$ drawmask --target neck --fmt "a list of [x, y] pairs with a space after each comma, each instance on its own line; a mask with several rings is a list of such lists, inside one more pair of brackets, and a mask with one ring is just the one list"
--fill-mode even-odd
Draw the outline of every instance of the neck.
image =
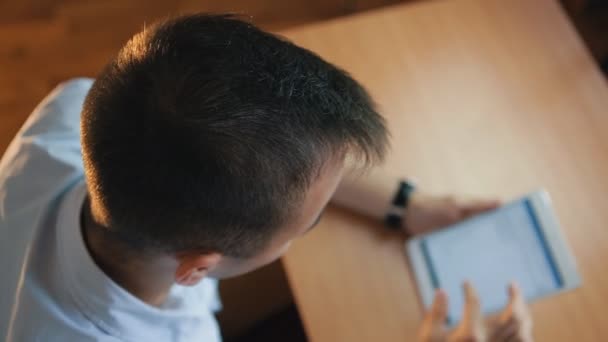
[[108, 235], [106, 227], [101, 226], [95, 221], [91, 212], [88, 198], [84, 203], [81, 215], [82, 234], [89, 253], [97, 265], [107, 276], [124, 289], [147, 304], [158, 307], [164, 303], [173, 284], [177, 262], [172, 258], [165, 256], [138, 256], [136, 251], [130, 250], [126, 244]]

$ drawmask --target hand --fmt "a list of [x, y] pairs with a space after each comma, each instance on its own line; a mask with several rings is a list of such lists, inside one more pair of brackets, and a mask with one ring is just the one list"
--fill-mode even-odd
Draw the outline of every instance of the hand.
[[446, 322], [448, 310], [448, 301], [447, 294], [441, 290], [437, 291], [431, 308], [426, 315], [421, 327], [419, 334], [419, 342], [446, 342], [485, 341], [486, 334], [478, 298], [476, 292], [469, 283], [465, 283], [463, 287], [465, 298], [465, 304], [463, 311], [462, 319], [459, 325], [449, 333], [446, 327]]
[[496, 342], [505, 341], [514, 342], [529, 342], [533, 341], [532, 334], [532, 319], [520, 290], [514, 283], [509, 288], [509, 293], [510, 301], [506, 308], [496, 317], [490, 321], [488, 329], [489, 333], [489, 342]]
[[426, 315], [419, 332], [419, 342], [467, 342], [472, 341], [495, 342], [532, 342], [532, 320], [519, 290], [515, 285], [511, 285], [509, 289], [510, 301], [506, 308], [496, 317], [487, 323], [484, 322], [478, 297], [473, 287], [465, 282], [464, 287], [465, 303], [461, 323], [451, 331], [447, 330], [445, 323], [447, 317], [448, 297], [442, 290], [437, 290], [432, 307]]
[[458, 200], [453, 197], [447, 196], [433, 196], [415, 192], [411, 196], [405, 213], [404, 222], [404, 227], [409, 235], [417, 235], [426, 233], [458, 222], [478, 214], [495, 209], [501, 204], [496, 200]]

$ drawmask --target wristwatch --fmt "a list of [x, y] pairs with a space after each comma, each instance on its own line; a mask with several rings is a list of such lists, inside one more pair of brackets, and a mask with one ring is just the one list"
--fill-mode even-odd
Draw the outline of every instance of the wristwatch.
[[405, 209], [407, 208], [411, 195], [416, 189], [415, 185], [409, 181], [403, 180], [398, 183], [398, 186], [392, 201], [391, 206], [388, 211], [385, 217], [385, 223], [387, 227], [394, 230], [407, 228], [404, 223]]

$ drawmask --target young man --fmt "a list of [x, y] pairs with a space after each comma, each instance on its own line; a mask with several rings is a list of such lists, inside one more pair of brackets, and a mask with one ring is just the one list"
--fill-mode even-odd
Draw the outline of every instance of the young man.
[[[0, 295], [0, 332], [6, 341], [219, 341], [220, 335], [212, 312], [219, 309], [214, 280], [251, 271], [280, 257], [294, 240], [314, 227], [333, 194], [336, 203], [382, 219], [395, 189], [381, 189], [364, 180], [342, 182], [346, 161], [359, 161], [368, 166], [383, 159], [387, 145], [387, 130], [365, 90], [344, 72], [306, 50], [231, 17], [199, 15], [169, 20], [135, 35], [95, 80], [81, 79], [65, 83], [53, 91], [32, 114], [5, 153], [0, 164], [0, 244], [3, 279]], [[493, 202], [460, 203], [415, 193], [405, 211], [404, 224], [412, 234], [434, 229], [496, 206]], [[467, 290], [471, 318], [449, 336], [443, 328], [446, 297], [439, 292], [436, 303], [422, 327], [421, 338], [460, 339], [478, 334], [478, 308], [471, 288]], [[520, 317], [511, 305], [495, 328], [508, 338], [518, 336]], [[515, 291], [512, 303], [521, 302]]]

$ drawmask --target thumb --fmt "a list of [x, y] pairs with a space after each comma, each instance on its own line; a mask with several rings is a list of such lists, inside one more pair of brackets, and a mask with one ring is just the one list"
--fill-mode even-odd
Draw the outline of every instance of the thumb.
[[445, 322], [447, 318], [447, 304], [448, 306], [447, 294], [442, 290], [436, 290], [434, 300], [431, 308], [427, 311], [419, 332], [419, 341], [425, 342], [430, 341], [443, 341], [446, 333], [445, 328]]
[[500, 315], [500, 321], [505, 322], [513, 317], [518, 315], [522, 307], [525, 307], [524, 299], [518, 286], [514, 283], [509, 285], [508, 290], [509, 298], [509, 302], [507, 306]]
[[479, 299], [477, 294], [475, 290], [471, 284], [468, 281], [464, 283], [463, 288], [465, 299], [465, 305], [463, 311], [463, 322], [467, 322], [471, 324], [475, 324], [479, 321], [482, 321], [482, 317], [481, 312]]
[[499, 315], [496, 327], [494, 327], [496, 339], [501, 341], [509, 338], [513, 339], [516, 336], [518, 341], [533, 341], [532, 332], [532, 318], [525, 302], [525, 299], [519, 287], [513, 282], [509, 287], [509, 302], [505, 309]]
[[451, 335], [449, 341], [485, 341], [485, 332], [479, 299], [475, 290], [469, 282], [465, 282], [463, 286], [465, 301], [461, 322], [456, 328]]
[[447, 318], [447, 308], [448, 304], [447, 295], [442, 289], [436, 290], [434, 300], [431, 309], [427, 313], [425, 319], [425, 323], [427, 322], [432, 325], [438, 325], [443, 326]]

